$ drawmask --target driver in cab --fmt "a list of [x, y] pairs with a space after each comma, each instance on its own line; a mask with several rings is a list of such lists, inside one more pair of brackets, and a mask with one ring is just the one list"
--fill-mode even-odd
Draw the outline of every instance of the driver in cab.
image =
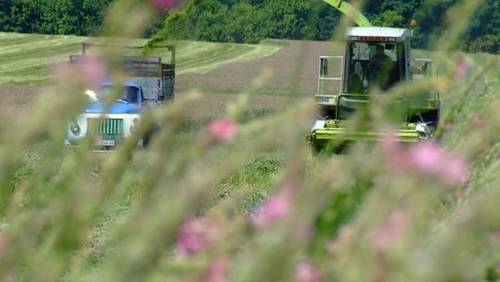
[[390, 78], [394, 64], [390, 58], [390, 57], [386, 55], [384, 51], [385, 49], [383, 45], [376, 45], [376, 53], [374, 57], [370, 60], [367, 66], [368, 80], [371, 86], [375, 86], [375, 85], [379, 87], [383, 90], [387, 90], [389, 87]]

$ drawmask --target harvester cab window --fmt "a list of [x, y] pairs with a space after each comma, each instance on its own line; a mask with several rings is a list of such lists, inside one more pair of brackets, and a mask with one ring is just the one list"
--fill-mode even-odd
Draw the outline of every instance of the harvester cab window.
[[346, 93], [351, 94], [367, 94], [371, 88], [376, 87], [386, 91], [396, 83], [401, 80], [400, 65], [404, 60], [403, 44], [375, 42], [349, 42], [349, 61], [347, 65], [348, 69], [348, 75], [345, 85], [347, 86]]
[[362, 94], [367, 92], [367, 80], [365, 68], [369, 60], [370, 56], [370, 50], [368, 44], [363, 42], [354, 42], [350, 44], [348, 59], [349, 57], [348, 68], [349, 70], [347, 78], [347, 93], [352, 94]]

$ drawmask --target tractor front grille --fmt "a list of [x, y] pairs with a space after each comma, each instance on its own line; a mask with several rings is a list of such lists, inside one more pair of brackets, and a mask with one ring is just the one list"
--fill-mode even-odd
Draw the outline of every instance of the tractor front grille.
[[107, 137], [114, 138], [112, 137], [122, 136], [124, 131], [123, 128], [123, 119], [88, 119], [88, 121], [90, 132], [99, 136]]

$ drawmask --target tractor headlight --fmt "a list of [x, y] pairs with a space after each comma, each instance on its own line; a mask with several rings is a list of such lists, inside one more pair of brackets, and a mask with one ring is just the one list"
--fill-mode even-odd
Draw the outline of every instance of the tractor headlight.
[[70, 124], [70, 129], [71, 133], [75, 135], [79, 135], [81, 131], [81, 129], [77, 122], [73, 121]]

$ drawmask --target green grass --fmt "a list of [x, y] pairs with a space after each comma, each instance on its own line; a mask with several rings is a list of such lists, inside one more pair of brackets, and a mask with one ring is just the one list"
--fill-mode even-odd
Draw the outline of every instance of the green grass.
[[[40, 35], [8, 33], [0, 33], [0, 84], [42, 84], [50, 82], [49, 66], [66, 61], [70, 54], [78, 54], [80, 50], [80, 43], [88, 41], [88, 37]], [[177, 50], [177, 74], [192, 73], [205, 73], [226, 64], [253, 60], [270, 55], [281, 49], [281, 45], [274, 43], [265, 43], [257, 45], [241, 44], [181, 41], [176, 42]], [[133, 46], [145, 44], [146, 40], [129, 40]], [[151, 54], [162, 56], [161, 49]]]
[[[496, 62], [483, 76], [476, 78], [471, 76], [467, 78], [471, 84], [470, 91], [459, 93], [452, 93], [457, 96], [448, 95], [446, 100], [447, 104], [446, 113], [451, 114], [452, 118], [452, 130], [444, 134], [442, 141], [450, 148], [459, 148], [468, 142], [474, 142], [475, 135], [481, 133], [485, 134], [492, 129], [487, 129], [487, 124], [493, 122], [487, 118], [491, 114], [491, 110], [492, 105], [497, 105], [500, 98], [500, 68], [499, 63], [500, 57], [496, 56]], [[471, 175], [471, 182], [469, 185], [467, 193], [471, 193], [485, 189], [492, 189], [491, 185], [498, 177], [498, 171], [500, 167], [500, 139], [494, 137], [493, 140], [486, 148], [471, 148], [477, 152], [469, 157], [472, 166]], [[475, 71], [479, 71], [495, 58], [495, 56], [487, 54], [477, 54], [475, 55], [469, 55], [473, 62], [473, 67]], [[482, 122], [479, 124], [473, 122], [474, 118], [479, 118]]]

